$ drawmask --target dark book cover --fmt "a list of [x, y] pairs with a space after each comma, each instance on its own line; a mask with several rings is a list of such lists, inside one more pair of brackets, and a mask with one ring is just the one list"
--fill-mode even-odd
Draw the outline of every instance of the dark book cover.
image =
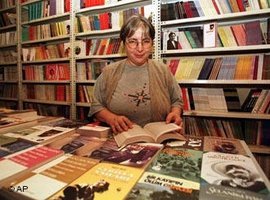
[[238, 95], [237, 90], [236, 88], [224, 88], [223, 90], [225, 98], [227, 105], [228, 112], [229, 111], [234, 111], [238, 112], [241, 111], [241, 107], [240, 100]]
[[262, 79], [265, 80], [270, 80], [270, 54], [266, 54], [264, 55], [263, 64]]
[[215, 61], [215, 59], [210, 58], [206, 58], [203, 66], [199, 75], [198, 80], [207, 80], [210, 74]]
[[258, 20], [254, 21], [245, 23], [245, 28], [246, 32], [247, 42], [246, 40], [247, 45], [257, 45], [262, 44], [263, 39], [261, 31], [257, 31], [260, 30], [261, 30], [260, 25], [260, 21]]

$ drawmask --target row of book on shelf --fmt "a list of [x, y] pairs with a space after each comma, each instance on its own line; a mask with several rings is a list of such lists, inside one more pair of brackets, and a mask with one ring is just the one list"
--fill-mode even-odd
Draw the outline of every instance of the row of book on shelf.
[[23, 86], [23, 95], [24, 99], [34, 99], [46, 101], [61, 101], [70, 102], [71, 98], [70, 86], [69, 85], [61, 84], [53, 85], [43, 84], [29, 84]]
[[0, 3], [0, 9], [8, 8], [14, 6], [15, 6], [15, 2], [17, 1], [14, 0], [2, 0]]
[[252, 11], [257, 11], [262, 9], [266, 9], [270, 7], [269, 0], [247, 0], [243, 1], [235, 0], [211, 0], [203, 1], [195, 0], [193, 1], [175, 1], [171, 2], [169, 1], [166, 3], [161, 4], [161, 20], [164, 21], [180, 19], [187, 18], [199, 17], [208, 16], [215, 16], [225, 14], [241, 12]]
[[268, 80], [270, 76], [269, 75], [269, 62], [270, 54], [257, 54], [253, 55], [247, 54], [245, 55], [224, 56], [222, 57], [217, 56], [215, 57], [195, 57], [197, 58], [186, 57], [176, 58], [178, 57], [168, 58], [163, 58], [163, 62], [167, 64], [173, 74], [178, 81], [185, 80]]
[[[117, 54], [124, 55], [124, 47], [119, 37], [115, 37], [111, 38], [92, 39], [82, 40], [78, 40], [73, 43], [74, 48], [74, 52], [76, 57], [82, 57], [90, 55], [106, 55]], [[31, 47], [22, 47], [22, 55], [23, 61], [36, 61], [50, 59], [65, 58], [69, 58], [71, 55], [71, 45], [69, 42], [52, 44], [42, 45], [38, 45]]]
[[[265, 18], [267, 19], [249, 21], [247, 22], [241, 22], [237, 24], [227, 25], [220, 25], [214, 22], [212, 23], [207, 23], [202, 26], [193, 27], [187, 28], [164, 28], [162, 31], [162, 47], [164, 51], [170, 50], [181, 49], [189, 49], [211, 47], [227, 47], [246, 46], [251, 45], [270, 44], [270, 18]], [[169, 44], [173, 42], [177, 44], [173, 46]], [[169, 37], [174, 33], [174, 38]]]
[[243, 119], [239, 120], [231, 119], [214, 119], [206, 118], [184, 117], [184, 126], [185, 134], [189, 135], [194, 133], [198, 133], [197, 136], [201, 135], [208, 136], [208, 135], [220, 137], [231, 138], [241, 139], [245, 141], [249, 145], [264, 145], [268, 146], [270, 145], [268, 136], [269, 124], [266, 120], [261, 120]]
[[87, 15], [78, 16], [78, 32], [85, 32], [97, 30], [105, 30], [107, 29], [120, 30], [122, 24], [124, 24], [127, 19], [131, 16], [135, 14], [140, 14], [144, 16], [145, 15], [144, 13], [145, 7], [136, 7], [138, 8], [133, 8], [125, 10], [119, 11], [110, 12], [106, 12], [89, 16]]
[[68, 0], [51, 0], [49, 1], [45, 0], [47, 1], [42, 1], [34, 2], [30, 4], [23, 6], [22, 11], [22, 22], [26, 22], [38, 19], [56, 15], [60, 15], [70, 11], [70, 1]]
[[66, 36], [70, 34], [70, 29], [71, 29], [69, 20], [64, 21], [47, 24], [36, 25], [28, 26], [23, 26], [22, 31], [22, 42], [36, 40], [47, 39], [60, 36]]
[[0, 33], [0, 45], [2, 45], [15, 44], [17, 41], [17, 32], [15, 31], [9, 31], [11, 32]]
[[[200, 111], [228, 112], [241, 112], [265, 114], [269, 114], [270, 106], [270, 98], [269, 89], [247, 89], [249, 90], [243, 89], [231, 89], [223, 88], [225, 89], [217, 88], [188, 88], [182, 87], [181, 90], [184, 103], [183, 109], [187, 111], [193, 110]], [[243, 91], [248, 95], [242, 95]]]
[[[159, 198], [176, 199], [234, 199], [239, 196], [257, 199], [268, 199], [270, 194], [270, 183], [243, 140], [222, 137], [186, 135], [180, 140], [170, 140], [161, 144], [150, 142], [133, 142], [119, 147], [116, 138], [112, 136], [108, 128], [96, 123], [76, 122], [64, 118], [40, 117], [36, 118], [35, 111], [27, 111], [31, 114], [31, 118], [24, 117], [24, 122], [19, 120], [20, 114], [28, 117], [27, 112], [15, 113], [11, 110], [9, 115], [6, 110], [1, 114], [4, 118], [17, 116], [17, 122], [13, 121], [9, 124], [1, 125], [0, 130], [6, 129], [1, 132], [1, 151], [0, 168], [6, 172], [0, 175], [1, 197], [40, 199], [69, 199], [74, 197], [83, 198], [107, 199], [111, 198], [124, 199], [155, 199]], [[162, 123], [158, 123], [158, 127], [162, 127]], [[173, 126], [173, 131], [179, 128]]]

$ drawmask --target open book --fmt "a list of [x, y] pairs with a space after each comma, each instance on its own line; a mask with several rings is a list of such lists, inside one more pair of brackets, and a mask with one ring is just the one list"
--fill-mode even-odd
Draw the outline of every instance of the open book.
[[114, 136], [116, 142], [119, 147], [125, 146], [132, 143], [139, 142], [160, 143], [166, 140], [170, 139], [185, 140], [185, 137], [179, 133], [179, 130], [181, 130], [181, 127], [173, 123], [166, 124], [165, 122], [153, 122], [145, 125], [143, 128], [138, 125], [134, 124], [132, 129], [130, 129], [127, 131], [121, 133]]

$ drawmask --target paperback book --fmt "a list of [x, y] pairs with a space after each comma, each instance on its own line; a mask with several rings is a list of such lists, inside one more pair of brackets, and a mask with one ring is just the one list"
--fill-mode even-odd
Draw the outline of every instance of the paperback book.
[[[6, 184], [4, 188], [20, 188], [27, 187], [27, 190], [23, 191], [16, 191], [23, 196], [33, 199], [47, 199], [62, 189], [70, 183], [96, 165], [99, 161], [94, 159], [77, 156], [69, 154], [66, 154], [34, 170], [24, 175], [19, 179], [15, 179]], [[42, 190], [39, 189], [42, 188]]]
[[64, 152], [60, 150], [54, 149], [47, 147], [38, 145], [27, 149], [5, 157], [6, 158], [0, 158], [0, 167], [1, 171], [6, 173], [0, 173], [0, 186], [6, 185], [4, 184], [11, 181], [9, 180], [14, 180], [15, 176], [17, 179], [25, 173], [38, 167], [64, 154]]
[[[152, 160], [160, 151], [163, 147], [163, 145], [162, 144], [148, 143], [135, 143], [125, 146], [127, 147], [111, 152], [105, 156], [104, 152], [103, 154], [103, 158], [99, 158], [104, 162], [109, 162], [118, 164], [123, 165], [135, 167], [145, 168], [149, 165]], [[98, 150], [95, 152], [92, 154], [96, 154]]]
[[247, 156], [235, 154], [222, 153], [216, 152], [208, 152], [203, 155], [201, 175], [202, 180], [201, 185], [205, 185], [209, 184], [212, 185], [216, 185], [234, 188], [234, 189], [248, 191], [263, 194], [269, 194], [269, 187], [268, 189], [269, 182], [259, 170], [251, 158]]
[[124, 199], [143, 173], [142, 169], [125, 166], [115, 164], [105, 163], [99, 163], [96, 165], [87, 172], [74, 181], [62, 190], [49, 199], [74, 199], [71, 197], [82, 199], [93, 199], [97, 200], [112, 199]]
[[37, 125], [39, 126], [35, 126], [28, 128], [20, 130], [14, 131], [5, 134], [3, 135], [16, 138], [20, 138], [34, 142], [40, 143], [44, 144], [52, 141], [53, 140], [61, 138], [59, 137], [64, 137], [73, 133], [75, 129], [73, 128], [53, 127], [45, 125]]
[[133, 128], [118, 134], [114, 135], [114, 139], [115, 139], [118, 146], [120, 147], [125, 146], [132, 143], [139, 142], [160, 143], [161, 143], [166, 140], [172, 139], [181, 140], [185, 140], [185, 137], [181, 134], [179, 133], [181, 129], [181, 127], [173, 123], [166, 124], [165, 122], [153, 122], [145, 125], [143, 128], [138, 125], [133, 125]]
[[200, 181], [201, 165], [203, 152], [195, 150], [178, 147], [165, 147], [154, 160], [149, 166], [147, 169], [148, 172], [151, 172], [160, 174], [172, 177], [179, 178], [191, 181], [196, 183], [199, 185]]
[[217, 137], [211, 136], [205, 136], [204, 139], [204, 151], [208, 152], [208, 151], [224, 153], [235, 154], [247, 155], [250, 154], [246, 151], [246, 147], [242, 146], [245, 144], [240, 140], [232, 138]]

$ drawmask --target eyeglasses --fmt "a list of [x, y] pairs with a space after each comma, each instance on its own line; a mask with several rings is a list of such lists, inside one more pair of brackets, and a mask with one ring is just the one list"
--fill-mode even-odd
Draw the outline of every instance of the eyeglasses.
[[126, 41], [127, 46], [130, 48], [134, 49], [138, 47], [139, 43], [141, 44], [143, 48], [148, 49], [152, 47], [152, 40], [150, 39], [145, 39], [140, 42], [138, 40], [134, 39], [130, 39]]

